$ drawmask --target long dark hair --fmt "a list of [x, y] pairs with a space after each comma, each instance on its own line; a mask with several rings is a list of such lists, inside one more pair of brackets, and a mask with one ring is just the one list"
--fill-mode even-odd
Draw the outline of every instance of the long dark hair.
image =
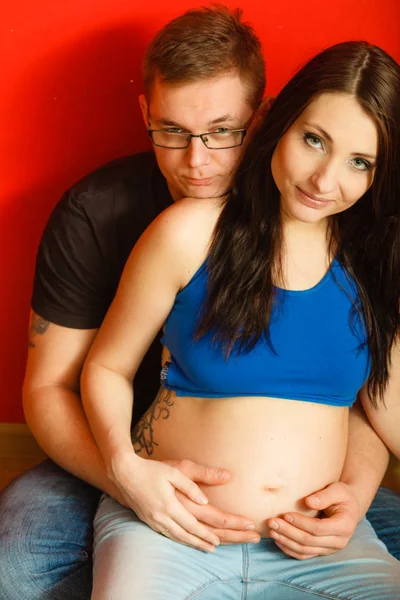
[[215, 342], [221, 342], [228, 355], [236, 344], [240, 353], [250, 351], [262, 337], [271, 345], [269, 325], [274, 299], [274, 280], [281, 261], [282, 238], [279, 193], [271, 173], [271, 159], [279, 140], [314, 99], [326, 92], [348, 93], [354, 97], [377, 125], [379, 146], [376, 172], [372, 186], [351, 208], [333, 217], [331, 230], [338, 259], [357, 284], [361, 305], [354, 308], [364, 315], [371, 358], [371, 371], [368, 388], [372, 403], [377, 406], [377, 397], [382, 399], [388, 379], [391, 349], [399, 328], [400, 248], [400, 67], [385, 51], [366, 42], [355, 41], [337, 44], [320, 53], [305, 65], [281, 91], [261, 126], [246, 149], [235, 178], [232, 191], [228, 197], [215, 228], [208, 261], [208, 295], [196, 333], [197, 337], [213, 330]]

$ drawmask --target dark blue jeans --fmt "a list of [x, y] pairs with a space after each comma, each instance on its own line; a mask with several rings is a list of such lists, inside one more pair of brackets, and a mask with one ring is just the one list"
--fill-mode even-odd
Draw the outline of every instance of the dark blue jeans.
[[[66, 472], [50, 461], [46, 461], [10, 483], [0, 496], [0, 600], [90, 600], [92, 577], [92, 563], [91, 558], [93, 529], [92, 524], [100, 496], [100, 492]], [[400, 495], [381, 487], [367, 516], [380, 538], [396, 558], [400, 560]]]

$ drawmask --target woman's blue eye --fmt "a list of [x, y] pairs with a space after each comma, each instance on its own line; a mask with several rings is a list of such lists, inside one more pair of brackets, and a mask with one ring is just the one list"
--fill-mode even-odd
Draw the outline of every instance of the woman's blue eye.
[[372, 165], [366, 160], [362, 158], [355, 158], [351, 160], [355, 168], [360, 171], [368, 171], [372, 169]]
[[304, 137], [304, 140], [307, 145], [313, 148], [321, 148], [322, 146], [322, 139], [314, 134], [309, 133], [305, 133], [303, 137]]

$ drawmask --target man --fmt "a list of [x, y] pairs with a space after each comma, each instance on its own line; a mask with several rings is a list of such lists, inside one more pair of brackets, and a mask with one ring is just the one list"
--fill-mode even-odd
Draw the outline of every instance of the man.
[[[240, 15], [221, 7], [189, 11], [166, 26], [148, 48], [144, 64], [145, 95], [140, 97], [141, 111], [154, 146], [154, 153], [143, 153], [106, 165], [71, 188], [56, 207], [44, 232], [37, 259], [32, 306], [33, 312], [29, 355], [23, 396], [26, 419], [36, 438], [51, 459], [10, 485], [1, 498], [0, 599], [82, 600], [90, 598], [92, 521], [102, 489], [122, 503], [119, 492], [108, 478], [90, 431], [79, 399], [79, 378], [82, 365], [115, 292], [126, 258], [146, 226], [169, 204], [186, 196], [199, 198], [218, 197], [227, 192], [244, 145], [224, 146], [225, 130], [243, 130], [240, 142], [249, 137], [257, 119], [264, 90], [264, 65], [260, 45], [252, 29], [241, 22]], [[293, 522], [275, 519], [285, 553], [300, 559], [333, 552], [344, 546], [371, 503], [387, 464], [388, 452], [361, 412], [355, 410], [351, 419], [349, 452], [341, 483], [333, 484], [307, 500], [308, 506], [325, 510], [326, 519], [319, 520], [296, 514]], [[213, 530], [223, 543], [241, 543], [260, 540], [247, 517], [224, 514], [212, 507], [186, 504], [194, 516]], [[160, 348], [158, 339], [151, 347], [135, 379], [135, 422], [143, 414], [157, 393], [160, 364]], [[184, 461], [173, 464], [194, 481], [223, 486], [230, 474], [219, 469]], [[392, 511], [400, 515], [400, 502], [393, 493]], [[213, 131], [213, 144], [206, 135]]]

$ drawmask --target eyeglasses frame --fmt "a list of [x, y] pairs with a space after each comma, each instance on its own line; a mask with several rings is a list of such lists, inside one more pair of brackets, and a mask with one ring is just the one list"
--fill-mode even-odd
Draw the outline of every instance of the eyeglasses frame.
[[[207, 144], [203, 137], [211, 134], [215, 134], [219, 132], [205, 132], [201, 134], [184, 133], [176, 132], [167, 132], [164, 130], [151, 129], [150, 124], [147, 129], [150, 138], [154, 146], [161, 147], [169, 149], [187, 149], [191, 142], [192, 138], [200, 138], [207, 149], [216, 150], [229, 149], [241, 146], [247, 133], [247, 127], [239, 129], [227, 130], [230, 133], [236, 133], [241, 132], [242, 134], [241, 142], [233, 146], [214, 148], [210, 148]], [[186, 146], [173, 147], [175, 146], [165, 146], [154, 142], [153, 132], [168, 133], [172, 133], [176, 135], [186, 136], [187, 142]], [[226, 133], [225, 131], [220, 133]]]

